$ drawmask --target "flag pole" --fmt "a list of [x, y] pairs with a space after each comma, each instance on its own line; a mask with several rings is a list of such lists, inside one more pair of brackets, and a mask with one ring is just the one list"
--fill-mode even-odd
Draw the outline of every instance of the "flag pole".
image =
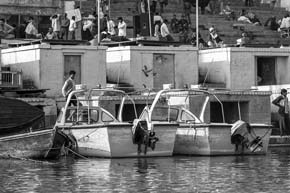
[[151, 24], [152, 26], [151, 21], [151, 13], [150, 4], [150, 0], [147, 1], [148, 3], [147, 2], [148, 6], [148, 13], [149, 17], [148, 15], [149, 19], [149, 29], [150, 39], [152, 36], [152, 28]]
[[198, 1], [200, 0], [196, 0], [196, 48], [199, 49], [199, 2]]
[[100, 0], [96, 0], [96, 4], [98, 19], [98, 41], [97, 42], [99, 46], [100, 44]]

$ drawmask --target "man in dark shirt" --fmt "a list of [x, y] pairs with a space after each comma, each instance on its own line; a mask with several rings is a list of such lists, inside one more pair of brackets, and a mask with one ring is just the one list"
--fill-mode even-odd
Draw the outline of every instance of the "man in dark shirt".
[[62, 39], [67, 40], [68, 38], [68, 33], [69, 29], [70, 21], [67, 17], [67, 16], [66, 12], [63, 17], [61, 19], [60, 39]]
[[281, 95], [276, 98], [276, 99], [272, 101], [272, 104], [277, 105], [275, 106], [279, 107], [278, 113], [279, 115], [279, 122], [280, 136], [284, 135], [285, 134], [289, 134], [289, 107], [288, 103], [287, 90], [285, 89], [281, 89]]

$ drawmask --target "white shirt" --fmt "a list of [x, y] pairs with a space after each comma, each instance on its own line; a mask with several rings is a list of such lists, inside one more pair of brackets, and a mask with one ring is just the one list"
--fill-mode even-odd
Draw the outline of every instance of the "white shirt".
[[53, 17], [50, 18], [51, 22], [51, 26], [52, 26], [54, 32], [59, 31], [60, 31], [60, 18], [58, 14], [56, 18], [51, 18]]
[[170, 34], [170, 33], [166, 24], [164, 22], [161, 26], [160, 30], [161, 32], [161, 36], [164, 37], [165, 37]]
[[163, 20], [161, 16], [159, 15], [154, 15], [153, 19], [153, 23], [155, 23], [157, 21], [163, 22]]
[[286, 17], [288, 18], [283, 18], [281, 23], [280, 28], [289, 28], [290, 26], [290, 17]]
[[126, 27], [127, 27], [125, 22], [123, 21], [121, 22], [119, 22], [118, 27], [119, 31], [118, 36], [122, 36], [126, 37]]
[[116, 34], [115, 29], [114, 30], [115, 25], [114, 21], [110, 20], [108, 21], [107, 22], [107, 29], [109, 34], [111, 35], [115, 35]]
[[39, 32], [37, 30], [31, 21], [27, 26], [25, 30], [25, 32], [26, 34], [35, 35]]
[[78, 27], [77, 26], [75, 21], [71, 19], [70, 21], [69, 30], [70, 31], [76, 31], [74, 30]]
[[92, 31], [93, 23], [91, 20], [88, 20], [84, 21], [83, 27], [83, 31], [86, 31], [88, 28], [91, 32]]

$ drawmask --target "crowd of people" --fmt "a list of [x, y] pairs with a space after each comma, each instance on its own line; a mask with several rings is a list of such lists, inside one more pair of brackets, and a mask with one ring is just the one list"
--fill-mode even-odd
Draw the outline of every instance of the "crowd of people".
[[[33, 17], [29, 17], [26, 22], [17, 27], [6, 23], [4, 19], [0, 19], [0, 38], [11, 38], [15, 37], [26, 38], [41, 38], [49, 40], [76, 40], [76, 31], [81, 31], [81, 36], [82, 40], [89, 40], [96, 39], [98, 35], [98, 27], [100, 30], [100, 39], [104, 41], [108, 40], [119, 41], [127, 40], [127, 24], [122, 17], [118, 17], [116, 23], [110, 18], [109, 14], [108, 0], [102, 0], [100, 15], [100, 26], [98, 26], [98, 15], [94, 12], [85, 16], [82, 16], [81, 20], [76, 20], [75, 16], [68, 18], [68, 14], [55, 14], [50, 17], [51, 24], [46, 33], [39, 33], [38, 31]], [[175, 13], [170, 21], [167, 19], [162, 17], [164, 10], [168, 4], [168, 0], [150, 0], [151, 4], [149, 6], [147, 0], [137, 0], [136, 8], [139, 13], [148, 13], [149, 9], [154, 15], [153, 21], [154, 37], [160, 41], [178, 41], [185, 44], [192, 44], [194, 47], [199, 42], [199, 47], [223, 47], [223, 41], [214, 26], [208, 27], [208, 34], [206, 42], [202, 37], [201, 34], [196, 35], [196, 29], [192, 27], [190, 17], [192, 6], [195, 5], [193, 0], [178, 0], [183, 3], [184, 11], [179, 19]], [[224, 15], [225, 19], [247, 23], [255, 25], [263, 25], [256, 14], [251, 11], [246, 11], [244, 8], [238, 15], [231, 7], [230, 0], [205, 0], [203, 5], [205, 13]], [[277, 21], [275, 16], [271, 17], [265, 22], [264, 26], [268, 26], [272, 30], [276, 30], [281, 31], [286, 30], [290, 31], [290, 17], [288, 13], [286, 16], [279, 21]], [[248, 34], [245, 32], [241, 32], [241, 37], [237, 41], [237, 46], [245, 45], [249, 40]], [[252, 0], [244, 0], [246, 6], [253, 6], [256, 1]], [[275, 5], [276, 1], [271, 1], [271, 5]], [[20, 33], [21, 35], [16, 35], [16, 33]]]

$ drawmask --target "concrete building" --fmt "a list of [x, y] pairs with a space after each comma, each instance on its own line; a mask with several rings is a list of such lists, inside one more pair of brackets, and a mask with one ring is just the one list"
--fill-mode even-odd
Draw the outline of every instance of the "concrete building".
[[224, 48], [220, 49], [201, 50], [199, 53], [199, 68], [200, 82], [203, 82], [215, 85], [229, 89], [249, 89], [253, 86], [278, 85], [290, 83], [290, 63], [289, 59], [290, 53], [290, 48]]
[[23, 47], [4, 49], [1, 51], [2, 59], [2, 66], [10, 66], [11, 70], [22, 71], [23, 77], [23, 85], [25, 88], [25, 82], [32, 82], [35, 87], [41, 89], [49, 89], [46, 94], [51, 97], [56, 97], [61, 96], [61, 88], [70, 70], [74, 70], [77, 72], [76, 77], [76, 84], [86, 84], [88, 88], [95, 87], [97, 84], [106, 85], [106, 47], [86, 46], [72, 46], [58, 45], [40, 44], [42, 45], [21, 46]]
[[107, 53], [107, 71], [108, 81], [115, 83], [125, 83], [134, 86], [136, 89], [145, 87], [150, 88], [161, 89], [163, 84], [171, 84], [175, 86], [175, 88], [183, 88], [185, 84], [198, 84], [198, 78], [197, 51], [194, 47], [161, 47], [139, 46], [127, 46], [125, 47], [120, 47], [108, 48]]

